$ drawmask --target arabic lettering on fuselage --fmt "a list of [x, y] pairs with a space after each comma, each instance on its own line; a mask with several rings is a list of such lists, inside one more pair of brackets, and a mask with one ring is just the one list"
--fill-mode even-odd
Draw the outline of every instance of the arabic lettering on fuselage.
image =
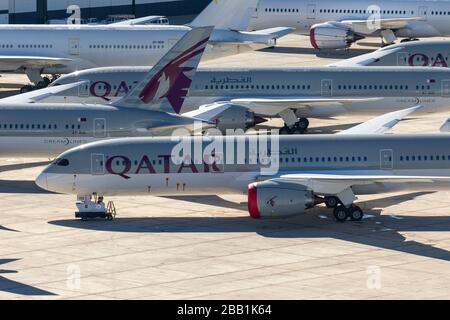
[[237, 84], [247, 84], [252, 83], [252, 78], [250, 77], [233, 78], [227, 77], [219, 79], [215, 77], [211, 80], [211, 83], [216, 85]]

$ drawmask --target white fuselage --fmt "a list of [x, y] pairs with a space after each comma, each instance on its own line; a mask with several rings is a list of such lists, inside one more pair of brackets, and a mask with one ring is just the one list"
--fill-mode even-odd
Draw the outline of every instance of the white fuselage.
[[[260, 116], [274, 117], [287, 108], [298, 108], [298, 115], [302, 117], [323, 118], [349, 113], [356, 114], [370, 114], [375, 115], [411, 107], [420, 104], [424, 106], [423, 112], [445, 111], [450, 105], [450, 72], [443, 68], [377, 68], [373, 67], [359, 68], [297, 68], [285, 69], [281, 68], [261, 69], [203, 69], [198, 71], [183, 107], [183, 112], [196, 109], [200, 106], [220, 101], [229, 101], [234, 99], [257, 98], [280, 99], [312, 98], [335, 99], [361, 99], [361, 101], [324, 102], [307, 107], [302, 106], [298, 107], [296, 103], [252, 104], [247, 107]], [[65, 84], [85, 80], [90, 82], [81, 88], [51, 98], [50, 102], [79, 102], [102, 103], [108, 102], [124, 95], [139, 82], [148, 70], [147, 68], [104, 68], [106, 69], [88, 70], [68, 75], [57, 80], [54, 84]]]
[[398, 37], [422, 37], [445, 36], [450, 35], [450, 25], [448, 21], [450, 14], [450, 1], [395, 1], [381, 0], [373, 1], [345, 0], [341, 1], [327, 0], [260, 0], [257, 13], [252, 19], [251, 28], [256, 30], [273, 26], [283, 26], [296, 28], [298, 33], [308, 35], [312, 26], [316, 24], [334, 21], [368, 20], [374, 18], [373, 10], [378, 10], [382, 13], [374, 17], [384, 19], [407, 18], [422, 18], [423, 20], [415, 22], [411, 22], [407, 31], [400, 30], [396, 33]]
[[[212, 150], [221, 150], [220, 156], [217, 152], [211, 165], [206, 162], [176, 163], [174, 156], [177, 143], [169, 138], [145, 139], [120, 139], [91, 144], [70, 150], [58, 157], [59, 160], [67, 158], [67, 166], [49, 165], [38, 178], [37, 184], [50, 191], [81, 195], [176, 195], [245, 194], [250, 183], [297, 174], [325, 174], [349, 176], [434, 177], [450, 177], [450, 155], [446, 147], [450, 137], [444, 134], [439, 135], [356, 135], [342, 136], [332, 135], [310, 136], [272, 137], [259, 144], [258, 152], [250, 146], [250, 140], [255, 138], [220, 137], [215, 140], [206, 138], [201, 143], [199, 138], [190, 140], [192, 150], [198, 147], [205, 160]], [[354, 194], [362, 194], [403, 190], [450, 190], [449, 179], [438, 181], [416, 180], [410, 179], [406, 182], [392, 180], [381, 183], [371, 183], [370, 178], [353, 183]], [[279, 151], [270, 158], [269, 165], [263, 164], [258, 160], [251, 161], [250, 151], [265, 154], [261, 148], [268, 142], [268, 149], [273, 151], [278, 148], [274, 139], [279, 140]], [[245, 146], [238, 141], [248, 141]], [[214, 145], [217, 149], [210, 149]]]
[[[103, 26], [79, 25], [75, 26], [65, 25], [36, 26], [20, 25], [2, 25], [0, 29], [0, 72], [8, 72], [23, 71], [27, 69], [35, 69], [42, 74], [63, 74], [95, 67], [141, 65], [152, 66], [183, 36], [192, 28], [184, 26], [156, 26], [152, 25], [140, 26]], [[208, 45], [206, 59], [210, 59], [237, 53], [241, 47], [245, 50], [247, 43], [242, 43], [238, 50], [236, 43], [246, 39], [240, 39], [233, 32], [225, 30], [215, 30], [212, 42], [215, 36], [214, 43]], [[49, 61], [50, 58], [63, 59], [61, 62]], [[2, 56], [9, 57], [2, 60]]]

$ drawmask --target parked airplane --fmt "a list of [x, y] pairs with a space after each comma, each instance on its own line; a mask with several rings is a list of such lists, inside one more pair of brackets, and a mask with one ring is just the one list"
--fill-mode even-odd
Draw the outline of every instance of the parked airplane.
[[444, 67], [448, 68], [450, 64], [450, 40], [433, 40], [431, 41], [417, 41], [406, 43], [397, 44], [382, 48], [374, 52], [366, 54], [360, 55], [356, 57], [339, 61], [328, 66], [343, 67], [366, 66], [399, 66], [422, 67], [428, 66], [433, 67]]
[[[118, 137], [151, 136], [170, 133], [175, 129], [181, 127], [193, 130], [196, 123], [203, 121], [205, 128], [213, 126], [210, 121], [223, 111], [224, 107], [203, 113], [196, 113], [195, 118], [188, 115], [179, 115], [183, 103], [213, 28], [205, 27], [191, 30], [149, 71], [142, 81], [122, 99], [112, 104], [104, 105], [67, 104], [62, 106], [58, 104], [38, 103], [17, 104], [0, 102], [0, 156], [49, 156], [56, 155], [69, 148], [89, 142]], [[140, 108], [144, 105], [153, 106], [151, 110]], [[51, 87], [43, 90], [48, 91], [58, 89], [58, 87]], [[25, 95], [36, 95], [37, 91]], [[163, 111], [170, 108], [170, 112]]]
[[[281, 134], [303, 133], [309, 126], [309, 118], [326, 118], [349, 113], [356, 114], [361, 113], [380, 114], [395, 110], [404, 109], [416, 104], [423, 104], [425, 113], [450, 108], [450, 70], [443, 68], [370, 67], [348, 68], [314, 67], [314, 68], [205, 69], [198, 71], [183, 107], [187, 111], [202, 106], [203, 110], [220, 105], [228, 104], [230, 108], [219, 120], [219, 128], [237, 128], [246, 129], [256, 123], [260, 122], [259, 117], [281, 117], [287, 125], [281, 130]], [[67, 84], [83, 80], [88, 81], [84, 85], [51, 98], [60, 101], [72, 101], [96, 103], [104, 103], [126, 94], [144, 77], [149, 68], [135, 67], [122, 68], [104, 68], [81, 71], [61, 77], [52, 85]]]
[[276, 218], [302, 214], [318, 204], [323, 203], [334, 210], [334, 216], [339, 221], [353, 220], [358, 221], [363, 218], [363, 210], [354, 204], [357, 195], [409, 190], [431, 191], [450, 190], [450, 138], [449, 134], [425, 135], [367, 135], [349, 134], [345, 135], [283, 136], [247, 136], [164, 138], [144, 138], [116, 139], [94, 143], [72, 149], [62, 154], [39, 175], [36, 182], [41, 188], [54, 192], [78, 195], [78, 217], [87, 218], [110, 214], [103, 201], [105, 196], [132, 195], [170, 196], [181, 195], [248, 194], [248, 212], [254, 218]]
[[[292, 28], [274, 28], [253, 32], [246, 32], [251, 17], [258, 0], [243, 1], [237, 0], [214, 1], [188, 26], [140, 25], [131, 25], [123, 24], [102, 26], [98, 25], [0, 25], [0, 72], [25, 72], [30, 80], [41, 87], [49, 83], [49, 79], [42, 78], [42, 74], [58, 75], [89, 68], [106, 66], [143, 65], [153, 65], [185, 34], [193, 27], [215, 25], [216, 29], [213, 34], [208, 48], [212, 55], [222, 56], [236, 52], [236, 46], [245, 46], [252, 43], [273, 46], [276, 39], [291, 32]], [[23, 88], [23, 92], [32, 88], [28, 86]]]
[[447, 21], [450, 14], [450, 2], [444, 1], [379, 0], [375, 1], [365, 0], [346, 0], [342, 1], [328, 0], [261, 0], [251, 22], [251, 29], [258, 29], [279, 25], [297, 28], [297, 33], [309, 35], [313, 47], [319, 49], [346, 49], [357, 41], [367, 37], [381, 37], [384, 44], [393, 44], [397, 38], [406, 38], [406, 40], [417, 38], [441, 36], [450, 36], [450, 26]]

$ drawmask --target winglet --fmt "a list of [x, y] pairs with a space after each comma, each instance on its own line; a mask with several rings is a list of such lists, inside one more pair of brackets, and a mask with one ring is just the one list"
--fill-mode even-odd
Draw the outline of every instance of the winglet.
[[127, 95], [121, 99], [112, 104], [116, 106], [141, 107], [144, 105], [158, 105], [162, 106], [164, 102], [168, 102], [176, 114], [179, 114], [192, 82], [202, 56], [205, 50], [214, 27], [202, 27], [193, 29], [180, 39], [161, 59], [150, 71], [144, 79]]
[[211, 3], [188, 25], [195, 27], [209, 25], [214, 25], [216, 29], [234, 30], [241, 31], [246, 31], [250, 23], [251, 18], [258, 6], [259, 0], [212, 0]]

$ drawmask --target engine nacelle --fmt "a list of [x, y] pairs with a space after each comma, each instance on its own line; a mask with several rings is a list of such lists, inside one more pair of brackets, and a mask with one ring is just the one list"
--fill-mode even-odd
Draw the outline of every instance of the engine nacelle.
[[257, 125], [266, 121], [266, 120], [262, 118], [257, 116], [250, 110], [244, 107], [236, 105], [230, 105], [227, 109], [213, 120], [217, 123], [215, 127], [224, 133], [226, 133], [226, 130], [234, 130], [241, 129], [245, 131]]
[[303, 214], [315, 205], [315, 197], [312, 191], [306, 187], [296, 182], [279, 179], [274, 179], [263, 182], [250, 184], [248, 190], [248, 210], [251, 217], [256, 219], [279, 218], [283, 218]]
[[364, 38], [364, 37], [352, 31], [347, 25], [337, 22], [329, 22], [313, 25], [310, 30], [310, 39], [312, 46], [316, 49], [346, 49], [350, 47], [353, 43]]

